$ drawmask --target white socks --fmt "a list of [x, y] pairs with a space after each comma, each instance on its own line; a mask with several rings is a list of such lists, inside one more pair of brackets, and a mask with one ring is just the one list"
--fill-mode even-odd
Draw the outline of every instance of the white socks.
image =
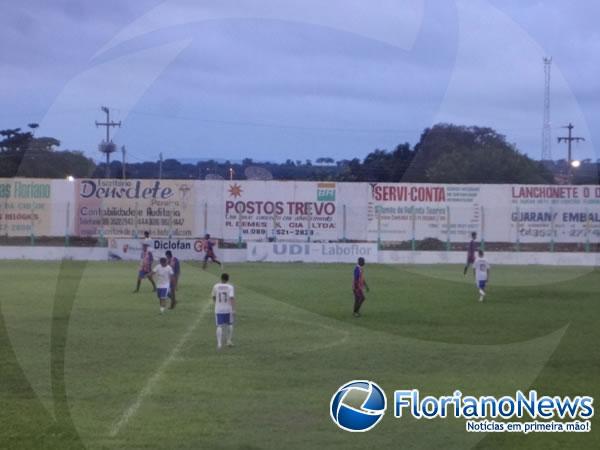
[[[221, 349], [223, 342], [223, 327], [221, 326], [217, 326], [216, 332], [217, 340], [217, 347]], [[228, 325], [227, 335], [227, 344], [228, 346], [232, 346], [233, 329], [233, 325]]]
[[228, 328], [228, 338], [227, 342], [229, 346], [230, 345], [232, 344], [233, 330], [233, 325], [229, 325]]
[[217, 326], [216, 332], [217, 340], [217, 347], [220, 348], [222, 347], [222, 337], [223, 333], [222, 326]]

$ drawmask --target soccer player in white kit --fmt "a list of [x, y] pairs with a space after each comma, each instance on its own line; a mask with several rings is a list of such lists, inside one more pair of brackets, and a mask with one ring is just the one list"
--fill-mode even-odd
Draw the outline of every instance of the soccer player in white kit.
[[485, 290], [487, 282], [489, 279], [490, 265], [484, 257], [484, 253], [483, 250], [478, 250], [478, 258], [473, 265], [476, 279], [476, 283], [480, 294], [479, 301], [482, 302], [486, 294]]
[[223, 328], [227, 325], [227, 337], [226, 344], [229, 348], [233, 346], [232, 338], [233, 334], [233, 317], [235, 313], [235, 299], [234, 288], [229, 282], [229, 276], [226, 272], [221, 275], [221, 283], [214, 284], [212, 291], [212, 296], [215, 307], [216, 330], [217, 344], [217, 349], [221, 349], [223, 344], [224, 332]]
[[166, 306], [166, 302], [169, 296], [169, 291], [174, 272], [171, 266], [167, 264], [167, 258], [161, 257], [159, 265], [155, 266], [152, 272], [156, 276], [157, 294], [160, 304], [160, 312], [162, 315], [165, 311]]

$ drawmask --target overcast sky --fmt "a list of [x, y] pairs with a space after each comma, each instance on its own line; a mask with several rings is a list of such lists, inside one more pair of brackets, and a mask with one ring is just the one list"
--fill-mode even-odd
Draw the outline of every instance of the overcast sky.
[[36, 134], [60, 138], [63, 149], [79, 149], [98, 159], [97, 145], [104, 135], [93, 123], [104, 118], [99, 106], [108, 105], [123, 127], [113, 135], [116, 143], [127, 147], [133, 161], [157, 158], [160, 151], [167, 157], [271, 160], [361, 157], [376, 148], [392, 149], [401, 142], [416, 143], [424, 128], [440, 121], [494, 127], [533, 158], [540, 159], [543, 94], [543, 55], [552, 56], [552, 109], [553, 157], [561, 159], [567, 152], [555, 139], [566, 132], [559, 127], [573, 121], [576, 135], [587, 138], [575, 147], [576, 158], [600, 158], [595, 142], [600, 142], [600, 26], [600, 4], [594, 1], [472, 0], [293, 0], [117, 0], [91, 1], [69, 0], [4, 2], [0, 8], [0, 128], [21, 127], [33, 121], [42, 124]]

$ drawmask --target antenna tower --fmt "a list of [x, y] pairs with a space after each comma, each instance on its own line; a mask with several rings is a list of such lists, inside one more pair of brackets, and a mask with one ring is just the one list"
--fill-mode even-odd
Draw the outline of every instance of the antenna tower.
[[544, 108], [543, 119], [542, 142], [542, 152], [541, 159], [548, 161], [552, 160], [551, 135], [550, 112], [550, 93], [551, 71], [552, 58], [543, 57], [545, 79], [544, 94]]

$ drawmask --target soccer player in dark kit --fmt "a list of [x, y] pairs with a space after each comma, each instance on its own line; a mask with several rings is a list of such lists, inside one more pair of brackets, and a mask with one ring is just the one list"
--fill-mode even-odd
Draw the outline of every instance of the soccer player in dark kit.
[[176, 296], [176, 292], [181, 271], [180, 267], [180, 263], [178, 258], [174, 256], [169, 249], [165, 254], [167, 261], [168, 265], [172, 267], [173, 272], [173, 276], [171, 277], [171, 281], [170, 285], [169, 294], [171, 301], [170, 309], [174, 309], [177, 303]]
[[136, 293], [139, 292], [140, 287], [142, 279], [148, 279], [152, 285], [154, 291], [156, 291], [156, 285], [154, 281], [152, 276], [153, 254], [149, 249], [149, 245], [144, 243], [142, 246], [142, 252], [140, 264], [139, 266], [137, 282], [135, 290], [132, 292]]
[[205, 234], [204, 246], [205, 254], [202, 269], [206, 269], [209, 258], [214, 262], [220, 265], [221, 269], [223, 267], [222, 263], [219, 261], [217, 259], [214, 252], [214, 242], [210, 238], [210, 234]]
[[469, 243], [467, 253], [467, 261], [465, 266], [463, 275], [466, 276], [467, 272], [469, 268], [475, 262], [475, 258], [477, 247], [476, 249], [477, 244], [476, 242], [477, 234], [476, 232], [472, 232], [471, 237], [472, 238], [470, 242]]
[[363, 257], [360, 257], [356, 266], [354, 270], [353, 277], [354, 307], [353, 313], [354, 317], [360, 317], [360, 309], [362, 305], [365, 300], [364, 289], [369, 293], [369, 288], [365, 280], [364, 275], [364, 269], [365, 261]]

